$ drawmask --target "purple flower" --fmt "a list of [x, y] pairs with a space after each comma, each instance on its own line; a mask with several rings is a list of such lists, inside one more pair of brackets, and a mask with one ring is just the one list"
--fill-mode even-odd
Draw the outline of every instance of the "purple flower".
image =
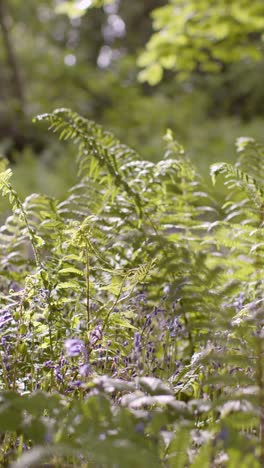
[[137, 352], [141, 352], [142, 337], [141, 333], [137, 332], [136, 332], [134, 336], [134, 350]]
[[84, 364], [79, 367], [79, 374], [84, 377], [85, 377], [89, 376], [92, 372], [92, 369], [90, 365], [88, 364]]
[[89, 339], [92, 346], [96, 344], [98, 341], [102, 339], [102, 327], [99, 325], [98, 325], [91, 331]]
[[0, 329], [4, 327], [4, 325], [5, 325], [11, 321], [12, 321], [12, 317], [9, 311], [7, 310], [0, 310]]
[[55, 365], [53, 361], [51, 360], [46, 361], [44, 363], [44, 367], [51, 368], [49, 369], [55, 368]]
[[85, 350], [85, 346], [83, 341], [79, 339], [75, 338], [77, 339], [67, 339], [64, 344], [67, 356], [72, 357], [78, 356], [80, 354]]
[[79, 380], [75, 380], [77, 381], [72, 382], [69, 387], [69, 390], [73, 390], [77, 388], [80, 388], [82, 386], [82, 382]]

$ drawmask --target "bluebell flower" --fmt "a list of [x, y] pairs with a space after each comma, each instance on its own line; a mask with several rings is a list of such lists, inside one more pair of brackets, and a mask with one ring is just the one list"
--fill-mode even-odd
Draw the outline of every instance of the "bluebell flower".
[[12, 321], [12, 316], [8, 310], [0, 310], [0, 329], [4, 327], [4, 325], [5, 325], [11, 321]]
[[64, 344], [67, 356], [72, 357], [78, 356], [79, 355], [84, 352], [85, 348], [84, 342], [82, 340], [75, 338], [77, 339], [67, 339]]
[[84, 377], [85, 377], [89, 376], [92, 372], [92, 369], [90, 365], [88, 364], [84, 364], [79, 367], [79, 374]]

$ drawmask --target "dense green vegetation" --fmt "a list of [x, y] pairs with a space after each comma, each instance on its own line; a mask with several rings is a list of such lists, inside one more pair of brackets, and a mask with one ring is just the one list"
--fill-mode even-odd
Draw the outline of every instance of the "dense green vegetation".
[[263, 124], [262, 49], [264, 13], [261, 1], [236, 0], [232, 3], [222, 0], [213, 5], [208, 0], [90, 1], [29, 1], [26, 10], [18, 0], [0, 0], [0, 29], [2, 35], [0, 89], [0, 190], [2, 195], [0, 241], [0, 466], [15, 468], [37, 467], [128, 468], [153, 466], [168, 468], [264, 467], [264, 316], [263, 305], [264, 147], [261, 141]]

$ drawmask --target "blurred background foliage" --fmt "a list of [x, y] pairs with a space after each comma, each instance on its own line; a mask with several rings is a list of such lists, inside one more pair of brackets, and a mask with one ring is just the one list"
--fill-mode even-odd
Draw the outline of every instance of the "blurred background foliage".
[[68, 107], [112, 130], [120, 139], [137, 150], [144, 159], [158, 160], [164, 152], [162, 137], [169, 126], [206, 177], [209, 164], [219, 160], [231, 161], [235, 158], [234, 143], [238, 136], [249, 136], [263, 141], [264, 90], [262, 81], [264, 64], [262, 39], [264, 22], [264, 7], [261, 0], [244, 0], [211, 2], [207, 0], [121, 0], [107, 1], [75, 0], [65, 2], [57, 0], [29, 0], [25, 3], [18, 0], [0, 0], [0, 153], [9, 159], [14, 168], [15, 183], [21, 196], [37, 191], [60, 197], [73, 181], [75, 169], [73, 146], [63, 147], [45, 131], [31, 122], [36, 114], [50, 111], [58, 107]]

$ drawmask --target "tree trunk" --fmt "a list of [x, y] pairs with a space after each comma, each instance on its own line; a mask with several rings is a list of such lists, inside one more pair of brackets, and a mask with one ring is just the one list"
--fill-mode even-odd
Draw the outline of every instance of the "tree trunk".
[[11, 72], [13, 91], [15, 97], [19, 103], [20, 110], [23, 114], [25, 111], [25, 100], [24, 89], [21, 75], [14, 47], [12, 41], [9, 21], [7, 9], [6, 5], [5, 0], [0, 0], [0, 28], [2, 32], [3, 41], [6, 54], [6, 59]]

